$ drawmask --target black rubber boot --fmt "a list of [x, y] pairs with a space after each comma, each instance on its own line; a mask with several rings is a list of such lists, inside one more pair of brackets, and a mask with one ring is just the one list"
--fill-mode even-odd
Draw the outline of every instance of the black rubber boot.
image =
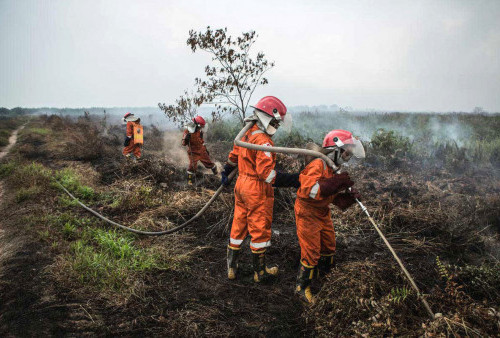
[[315, 273], [315, 266], [306, 266], [301, 262], [298, 273], [296, 287], [295, 291], [298, 295], [302, 301], [311, 304], [315, 302], [314, 298], [311, 291], [310, 286]]
[[253, 262], [254, 276], [254, 282], [260, 282], [272, 276], [276, 276], [279, 270], [277, 266], [272, 267], [268, 267], [266, 264], [265, 254], [265, 250], [260, 251], [252, 251]]
[[318, 277], [321, 278], [325, 277], [331, 270], [334, 266], [334, 258], [333, 254], [329, 255], [321, 255], [319, 261], [318, 259], [317, 271]]
[[228, 246], [227, 253], [227, 263], [228, 279], [232, 280], [236, 279], [237, 272], [238, 266], [238, 259], [240, 251], [240, 249], [234, 248], [230, 246]]
[[212, 170], [212, 171], [214, 175], [217, 175], [218, 174], [218, 170], [216, 165], [210, 169]]

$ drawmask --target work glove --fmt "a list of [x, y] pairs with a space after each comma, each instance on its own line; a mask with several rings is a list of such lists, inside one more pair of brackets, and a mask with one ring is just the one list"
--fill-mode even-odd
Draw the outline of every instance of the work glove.
[[224, 167], [224, 169], [221, 173], [221, 184], [226, 186], [230, 184], [231, 182], [228, 177], [230, 174], [235, 168], [229, 164], [226, 163]]
[[287, 173], [277, 172], [275, 180], [273, 187], [291, 187], [300, 188], [299, 173]]
[[126, 135], [124, 142], [124, 146], [126, 146], [124, 147], [129, 146], [131, 139], [131, 137], [127, 136]]
[[339, 174], [336, 174], [331, 178], [319, 180], [318, 183], [320, 186], [320, 190], [321, 196], [326, 197], [333, 195], [352, 186], [354, 183], [349, 177], [348, 173], [343, 173]]
[[350, 190], [350, 191], [342, 193], [336, 195], [332, 203], [338, 207], [343, 211], [344, 211], [354, 204], [356, 203], [356, 199], [361, 200], [361, 196], [357, 190], [353, 189]]

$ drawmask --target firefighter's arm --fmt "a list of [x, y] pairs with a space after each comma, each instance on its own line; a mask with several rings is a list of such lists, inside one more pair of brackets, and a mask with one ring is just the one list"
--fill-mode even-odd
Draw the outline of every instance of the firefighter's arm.
[[340, 174], [334, 174], [333, 177], [326, 179], [322, 179], [318, 181], [320, 187], [321, 195], [325, 197], [331, 196], [340, 192], [348, 188], [353, 186], [354, 182], [349, 177], [348, 173], [345, 172]]
[[[265, 183], [274, 184], [276, 178], [275, 163], [275, 158], [271, 152], [256, 151], [256, 172], [260, 180], [264, 181]], [[272, 144], [268, 142], [260, 143], [260, 145], [272, 147]]]
[[183, 134], [182, 143], [183, 146], [185, 146], [189, 145], [191, 134], [187, 131], [189, 130], [185, 130]]
[[297, 196], [303, 198], [311, 198], [317, 200], [322, 200], [327, 197], [325, 197], [321, 194], [321, 190], [320, 185], [318, 182], [322, 177], [324, 168], [322, 160], [314, 160], [301, 172], [299, 177], [300, 187], [297, 192]]
[[226, 163], [233, 167], [235, 167], [239, 164], [238, 163], [239, 147], [235, 145], [234, 144], [233, 148], [228, 157], [228, 159]]
[[221, 173], [221, 184], [226, 185], [226, 186], [230, 184], [230, 179], [229, 181], [228, 177], [233, 170], [237, 167], [237, 163], [239, 147], [235, 145], [234, 144], [233, 149], [229, 155], [227, 162], [225, 163], [223, 171]]

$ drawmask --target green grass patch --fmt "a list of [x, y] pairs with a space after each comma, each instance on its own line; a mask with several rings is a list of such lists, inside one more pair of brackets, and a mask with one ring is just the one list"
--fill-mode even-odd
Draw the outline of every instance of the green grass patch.
[[30, 133], [34, 134], [43, 135], [43, 136], [51, 134], [52, 132], [50, 129], [46, 128], [41, 128], [31, 127], [33, 128], [28, 128], [26, 131], [26, 133]]
[[0, 180], [9, 176], [13, 173], [15, 169], [18, 165], [17, 163], [13, 161], [9, 161], [9, 162], [1, 164], [0, 165]]
[[63, 225], [62, 230], [63, 235], [68, 239], [72, 239], [76, 238], [77, 234], [77, 231], [76, 224], [72, 222], [68, 221]]
[[16, 195], [15, 200], [18, 203], [31, 199], [37, 196], [41, 193], [41, 187], [37, 186], [31, 186], [33, 187], [25, 188], [21, 188], [17, 191]]
[[55, 176], [56, 180], [61, 183], [61, 184], [78, 198], [84, 200], [90, 201], [91, 200], [96, 200], [98, 197], [93, 188], [86, 186], [81, 184], [79, 177], [74, 171], [68, 168], [57, 171]]
[[180, 267], [180, 262], [187, 257], [167, 257], [158, 250], [153, 248], [144, 249], [137, 246], [132, 235], [111, 230], [106, 230], [98, 228], [86, 228], [82, 234], [82, 237], [71, 245], [72, 255], [70, 259], [70, 265], [80, 282], [100, 288], [118, 291], [134, 288], [133, 278], [138, 273], [155, 270], [176, 269]]
[[58, 198], [58, 204], [64, 207], [70, 207], [79, 206], [78, 202], [70, 197], [66, 194], [62, 195], [61, 194]]

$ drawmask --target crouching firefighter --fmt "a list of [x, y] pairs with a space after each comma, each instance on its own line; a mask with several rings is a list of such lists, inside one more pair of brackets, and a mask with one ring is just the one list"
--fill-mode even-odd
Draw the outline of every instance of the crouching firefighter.
[[[355, 203], [355, 199], [361, 196], [353, 189], [349, 189], [354, 183], [347, 173], [334, 174], [333, 170], [320, 158], [306, 158], [306, 162], [309, 162], [299, 176], [300, 186], [298, 190], [295, 205], [295, 214], [298, 238], [301, 249], [301, 257], [296, 286], [296, 292], [302, 300], [308, 303], [314, 302], [310, 287], [313, 277], [318, 275], [323, 276], [329, 272], [334, 263], [334, 255], [336, 247], [336, 239], [329, 204], [332, 203], [344, 211]], [[365, 154], [361, 142], [352, 136], [350, 132], [343, 130], [333, 130], [324, 137], [323, 147], [313, 144], [308, 144], [308, 148], [326, 154], [339, 167], [353, 156], [357, 158], [364, 158]]]
[[204, 143], [203, 136], [203, 132], [206, 122], [201, 116], [197, 116], [190, 121], [190, 122], [186, 124], [182, 140], [182, 145], [188, 147], [189, 166], [187, 170], [187, 178], [189, 186], [193, 184], [193, 177], [196, 173], [198, 162], [199, 160], [207, 169], [211, 169], [214, 175], [218, 175], [217, 166], [210, 160], [209, 153]]
[[[257, 151], [234, 145], [222, 174], [222, 184], [229, 185], [228, 176], [237, 165], [239, 171], [239, 175], [234, 189], [235, 199], [234, 215], [227, 252], [228, 279], [235, 279], [237, 275], [238, 263], [241, 245], [248, 234], [251, 238], [250, 245], [253, 259], [254, 281], [259, 282], [268, 277], [277, 275], [279, 267], [266, 265], [266, 250], [271, 244], [271, 227], [273, 211], [274, 197], [273, 186], [280, 187], [294, 186], [298, 188], [298, 174], [290, 174], [280, 173], [275, 170], [275, 154], [270, 152]], [[243, 141], [257, 145], [273, 146], [272, 137], [285, 118], [287, 110], [285, 106], [277, 97], [268, 96], [261, 99], [254, 107], [254, 114], [245, 119], [246, 123], [256, 122], [242, 138]]]
[[143, 127], [140, 123], [140, 118], [137, 117], [130, 113], [126, 113], [124, 116], [123, 121], [126, 122], [126, 135], [124, 143], [123, 155], [129, 158], [134, 155], [136, 159], [141, 159], [141, 149], [143, 145]]

